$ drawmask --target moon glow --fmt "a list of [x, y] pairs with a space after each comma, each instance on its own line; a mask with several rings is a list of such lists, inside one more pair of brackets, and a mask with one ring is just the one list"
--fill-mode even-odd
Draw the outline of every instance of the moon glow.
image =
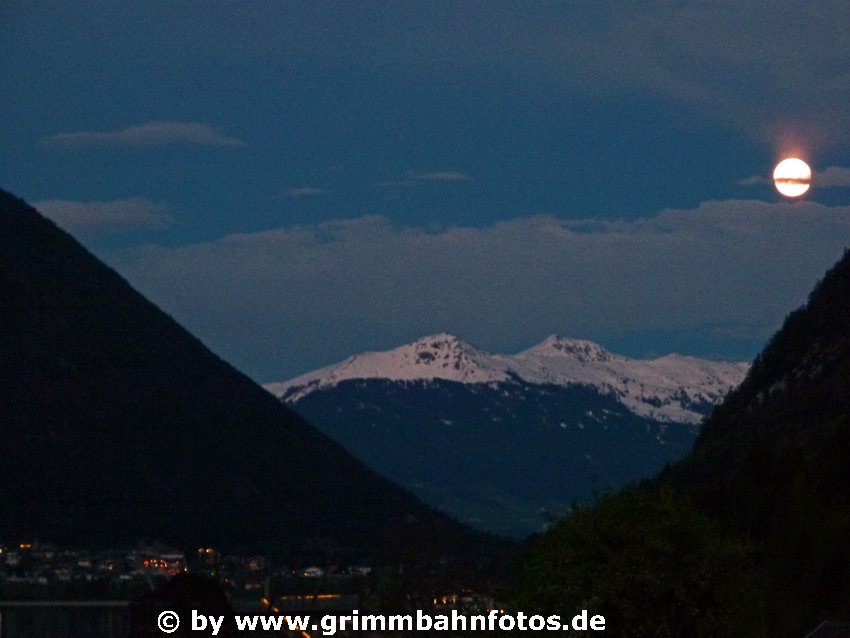
[[784, 196], [793, 198], [801, 196], [809, 190], [811, 178], [811, 168], [803, 161], [796, 158], [787, 158], [779, 163], [775, 168], [773, 174], [774, 183], [777, 190]]

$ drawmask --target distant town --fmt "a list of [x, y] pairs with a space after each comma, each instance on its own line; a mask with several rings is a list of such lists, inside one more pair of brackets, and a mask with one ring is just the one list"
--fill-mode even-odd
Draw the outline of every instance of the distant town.
[[355, 580], [369, 575], [373, 569], [367, 564], [322, 566], [310, 565], [272, 569], [267, 558], [260, 555], [229, 555], [214, 547], [201, 546], [192, 553], [160, 545], [143, 546], [124, 551], [92, 550], [64, 547], [46, 543], [21, 542], [14, 544], [0, 544], [0, 589], [5, 597], [35, 595], [66, 595], [68, 591], [97, 593], [102, 596], [125, 595], [137, 589], [152, 588], [156, 583], [184, 572], [202, 573], [214, 577], [235, 597], [255, 594], [258, 600], [268, 593], [269, 582], [273, 577], [278, 586], [282, 579], [295, 581], [324, 579], [338, 587], [343, 580], [351, 585]]
[[[226, 554], [216, 547], [201, 546], [190, 552], [156, 544], [125, 550], [88, 550], [60, 546], [48, 543], [22, 542], [14, 544], [0, 544], [0, 600], [67, 600], [72, 599], [131, 600], [184, 572], [210, 576], [222, 586], [235, 606], [242, 608], [259, 607], [282, 613], [310, 610], [339, 611], [380, 606], [381, 602], [374, 586], [378, 578], [367, 560], [342, 564], [282, 566], [274, 564], [264, 556]], [[431, 591], [430, 596], [413, 598], [410, 592], [405, 592], [408, 606], [438, 610], [456, 609], [468, 612], [479, 612], [496, 607], [495, 597], [460, 587]]]

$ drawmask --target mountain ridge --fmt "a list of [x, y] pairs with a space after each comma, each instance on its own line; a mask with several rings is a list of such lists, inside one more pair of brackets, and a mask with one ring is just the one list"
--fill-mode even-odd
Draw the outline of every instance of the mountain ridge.
[[535, 385], [590, 385], [615, 396], [636, 414], [663, 421], [697, 423], [703, 418], [705, 405], [717, 403], [730, 389], [742, 380], [750, 364], [735, 362], [719, 362], [672, 354], [648, 360], [637, 360], [612, 353], [594, 342], [552, 335], [540, 343], [513, 355], [487, 353], [448, 333], [436, 333], [387, 351], [360, 353], [335, 364], [280, 382], [263, 384], [272, 394], [289, 403], [295, 403], [311, 393], [352, 379], [382, 379], [402, 381], [439, 379], [464, 383], [510, 383], [523, 382]]
[[765, 635], [800, 636], [827, 618], [850, 619], [850, 550], [850, 492], [846, 488], [847, 467], [850, 460], [850, 252], [845, 250], [843, 257], [828, 270], [811, 292], [805, 305], [789, 314], [783, 324], [759, 354], [745, 380], [707, 419], [691, 453], [647, 484], [651, 486], [676, 489], [754, 549], [755, 567], [760, 578], [767, 584], [769, 595], [763, 622]]
[[5, 456], [0, 468], [0, 538], [37, 538], [76, 544], [105, 544], [150, 539], [191, 546], [196, 543], [285, 551], [325, 538], [345, 546], [376, 552], [386, 530], [407, 520], [432, 521], [448, 529], [463, 529], [408, 493], [379, 476], [215, 354], [93, 256], [73, 238], [20, 199], [0, 190], [0, 442]]
[[746, 365], [712, 362], [672, 355], [645, 362], [619, 356], [592, 342], [554, 336], [515, 355], [492, 354], [467, 344], [452, 334], [438, 333], [385, 352], [356, 354], [340, 363], [267, 388], [378, 472], [407, 487], [425, 501], [471, 525], [488, 531], [520, 537], [541, 530], [548, 520], [566, 510], [572, 502], [587, 502], [596, 493], [645, 478], [687, 453], [697, 433], [699, 421], [743, 375]]

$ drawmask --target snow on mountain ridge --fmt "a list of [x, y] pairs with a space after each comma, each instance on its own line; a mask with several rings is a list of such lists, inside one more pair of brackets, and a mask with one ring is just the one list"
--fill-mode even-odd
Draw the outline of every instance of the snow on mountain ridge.
[[522, 352], [518, 356], [530, 355], [551, 356], [561, 355], [569, 356], [584, 362], [597, 361], [608, 361], [613, 359], [614, 355], [598, 344], [585, 340], [567, 338], [557, 335], [551, 335], [542, 342]]
[[272, 383], [264, 386], [271, 392], [291, 403], [318, 389], [328, 387], [349, 379], [384, 379], [398, 381], [408, 381], [424, 379], [440, 379], [468, 383], [490, 383], [510, 380], [510, 376], [492, 361], [500, 355], [490, 355], [447, 333], [438, 333], [388, 351], [362, 353], [348, 358], [341, 362], [280, 383]]
[[473, 384], [517, 383], [592, 386], [602, 393], [613, 395], [629, 409], [637, 414], [661, 421], [698, 423], [707, 407], [717, 403], [734, 387], [742, 381], [748, 369], [748, 364], [711, 361], [677, 355], [669, 355], [651, 360], [636, 360], [611, 353], [591, 341], [569, 339], [553, 335], [537, 345], [514, 355], [491, 354], [480, 350], [446, 332], [422, 338], [393, 350], [355, 355], [337, 364], [305, 374], [285, 382], [267, 384], [266, 389], [289, 403], [294, 403], [312, 392], [352, 379], [382, 379], [394, 381], [430, 380], [437, 379]]

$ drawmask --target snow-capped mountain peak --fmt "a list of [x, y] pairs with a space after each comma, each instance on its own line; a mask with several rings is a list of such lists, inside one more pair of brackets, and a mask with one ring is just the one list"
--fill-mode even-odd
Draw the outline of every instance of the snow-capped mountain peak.
[[587, 340], [571, 339], [556, 334], [548, 337], [544, 341], [521, 353], [517, 356], [536, 356], [540, 357], [557, 356], [569, 357], [581, 362], [590, 362], [611, 361], [615, 356], [598, 344]]
[[266, 389], [287, 402], [294, 403], [315, 391], [331, 387], [348, 380], [380, 379], [399, 382], [441, 380], [472, 384], [520, 384], [594, 387], [601, 394], [613, 396], [635, 414], [661, 421], [688, 423], [698, 423], [708, 408], [719, 401], [744, 378], [749, 364], [711, 361], [676, 355], [670, 355], [651, 360], [632, 359], [611, 353], [596, 343], [552, 335], [538, 345], [514, 355], [489, 354], [447, 333], [438, 333], [388, 351], [358, 354], [334, 365], [282, 382], [265, 385]]
[[474, 360], [480, 351], [451, 334], [447, 333], [440, 333], [422, 338], [400, 349], [402, 356], [406, 357], [409, 353], [402, 350], [408, 350], [413, 358], [413, 365], [447, 368], [458, 370], [474, 365]]
[[383, 379], [395, 381], [438, 379], [469, 383], [489, 383], [508, 380], [509, 376], [498, 365], [494, 365], [492, 356], [448, 333], [437, 333], [388, 351], [363, 353], [349, 358], [335, 365], [302, 375], [288, 381], [265, 385], [266, 389], [287, 401], [294, 402], [313, 391], [335, 385], [343, 381], [353, 379]]

